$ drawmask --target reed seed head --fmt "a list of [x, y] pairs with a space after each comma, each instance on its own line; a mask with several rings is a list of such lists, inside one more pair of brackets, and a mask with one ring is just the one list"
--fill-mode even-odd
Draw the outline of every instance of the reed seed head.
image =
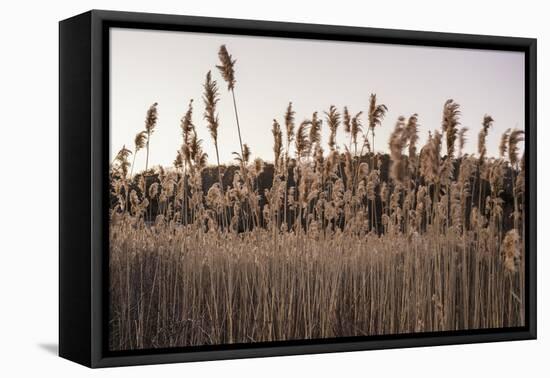
[[218, 54], [221, 64], [216, 66], [217, 67], [228, 86], [228, 90], [233, 90], [236, 82], [235, 77], [235, 71], [234, 66], [236, 62], [229, 53], [225, 45], [221, 45]]

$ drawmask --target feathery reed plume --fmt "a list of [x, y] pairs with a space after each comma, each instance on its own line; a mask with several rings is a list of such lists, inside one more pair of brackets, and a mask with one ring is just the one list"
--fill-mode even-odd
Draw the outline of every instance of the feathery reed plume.
[[327, 158], [324, 162], [324, 166], [323, 175], [326, 177], [330, 177], [333, 173], [336, 168], [336, 166], [338, 162], [338, 152], [335, 150], [331, 151], [330, 151]]
[[500, 158], [504, 158], [506, 154], [508, 146], [508, 142], [511, 130], [509, 127], [502, 135], [500, 140], [499, 147], [499, 154]]
[[518, 156], [518, 143], [522, 142], [524, 139], [523, 135], [525, 131], [517, 129], [513, 129], [510, 134], [508, 141], [508, 152], [509, 160], [512, 166], [517, 169], [518, 161], [519, 163]]
[[374, 157], [376, 152], [375, 149], [375, 129], [377, 126], [381, 126], [383, 118], [384, 118], [387, 111], [386, 105], [382, 104], [377, 104], [376, 94], [371, 94], [369, 101], [369, 114], [368, 112], [369, 129], [372, 135], [372, 146], [371, 144], [372, 152], [372, 164], [373, 168], [376, 168], [375, 161]]
[[201, 148], [195, 156], [195, 165], [198, 171], [201, 172], [206, 168], [207, 164], [208, 154], [204, 152], [203, 152]]
[[236, 82], [235, 75], [234, 66], [237, 60], [233, 60], [231, 55], [229, 54], [227, 49], [225, 45], [221, 45], [218, 54], [221, 64], [216, 66], [220, 72], [222, 76], [227, 83], [228, 87], [228, 90], [233, 90]]
[[191, 136], [195, 129], [192, 121], [193, 105], [193, 99], [191, 99], [188, 104], [188, 108], [185, 114], [182, 118], [180, 122], [180, 128], [182, 129], [183, 143], [185, 144], [189, 144], [189, 143]]
[[159, 103], [155, 102], [150, 107], [147, 112], [146, 116], [145, 125], [145, 129], [149, 136], [154, 130], [158, 117], [158, 113], [157, 108], [158, 104]]
[[131, 167], [130, 178], [133, 176], [133, 172], [135, 164], [135, 159], [138, 151], [144, 148], [146, 143], [147, 137], [147, 133], [146, 131], [142, 131], [138, 133], [137, 133], [134, 139], [134, 152], [133, 159]]
[[153, 199], [154, 198], [156, 197], [159, 191], [159, 183], [155, 182], [149, 186], [149, 192], [148, 190], [149, 197]]
[[183, 142], [180, 150], [185, 165], [186, 164], [190, 164], [192, 159], [191, 154], [191, 150], [190, 146], [191, 140], [195, 131], [195, 127], [192, 121], [193, 105], [193, 99], [191, 99], [188, 104], [188, 108], [185, 114], [180, 121], [180, 127], [182, 131]]
[[335, 106], [331, 105], [328, 112], [324, 112], [326, 117], [330, 132], [328, 144], [331, 150], [334, 150], [336, 144], [336, 140], [337, 130], [339, 126], [340, 122], [340, 115]]
[[310, 147], [310, 142], [308, 139], [308, 129], [311, 124], [311, 120], [304, 120], [299, 126], [296, 135], [296, 140], [295, 144], [296, 152], [296, 156], [298, 160], [306, 154]]
[[174, 167], [178, 170], [182, 169], [184, 164], [184, 160], [183, 156], [182, 151], [180, 148], [176, 153], [176, 157], [173, 163]]
[[466, 127], [462, 127], [458, 134], [459, 146], [459, 152], [458, 157], [462, 157], [463, 153], [463, 150], [466, 143], [466, 134], [468, 130], [468, 128]]
[[344, 161], [344, 172], [346, 180], [346, 188], [349, 189], [352, 187], [353, 183], [354, 175], [352, 171], [353, 171], [353, 164], [352, 157], [351, 153], [347, 147], [348, 146], [344, 146], [345, 150], [344, 155], [343, 153]]
[[158, 116], [157, 105], [158, 105], [157, 101], [150, 106], [147, 112], [146, 116], [145, 125], [145, 130], [147, 134], [146, 149], [146, 160], [145, 171], [149, 170], [148, 169], [149, 153], [150, 146], [149, 148], [150, 137], [153, 132], [157, 122]]
[[362, 132], [362, 123], [360, 118], [363, 112], [361, 111], [360, 111], [352, 118], [351, 123], [351, 127], [350, 132], [353, 145], [354, 143], [355, 149], [355, 155], [357, 155], [357, 138], [359, 133]]
[[519, 265], [520, 260], [519, 241], [520, 240], [518, 232], [514, 228], [506, 233], [502, 245], [502, 251], [503, 263], [507, 271], [514, 273], [516, 272]]
[[488, 133], [489, 129], [492, 125], [494, 121], [494, 120], [491, 116], [487, 115], [485, 115], [483, 119], [482, 125], [482, 129], [480, 131], [478, 135], [478, 147], [479, 161], [483, 161], [487, 153], [486, 144], [486, 140]]
[[263, 172], [264, 168], [264, 163], [262, 159], [258, 157], [255, 159], [254, 160], [254, 175], [257, 177]]
[[205, 82], [203, 86], [204, 91], [203, 100], [205, 107], [204, 118], [207, 122], [207, 127], [213, 140], [216, 154], [216, 158], [218, 169], [218, 173], [219, 189], [223, 195], [224, 190], [220, 162], [219, 157], [218, 136], [219, 119], [216, 113], [216, 106], [219, 100], [219, 95], [216, 81], [211, 78], [211, 71], [208, 71]]
[[242, 158], [243, 156], [243, 161], [246, 165], [247, 164], [250, 162], [251, 151], [250, 148], [247, 144], [244, 144], [243, 147], [243, 153]]
[[318, 144], [315, 148], [314, 153], [314, 167], [316, 172], [321, 172], [322, 169], [324, 164], [324, 152], [323, 148], [319, 145]]
[[140, 131], [142, 132], [137, 133], [134, 140], [135, 146], [135, 150], [133, 151], [137, 152], [141, 149], [145, 147], [146, 139], [147, 139], [147, 135], [145, 131]]
[[444, 107], [442, 123], [442, 129], [446, 136], [447, 155], [450, 159], [454, 157], [455, 146], [455, 142], [457, 137], [459, 121], [460, 111], [459, 109], [460, 105], [453, 100], [450, 99], [445, 102]]
[[387, 111], [386, 105], [382, 104], [377, 105], [376, 98], [376, 94], [371, 94], [369, 102], [369, 112], [368, 116], [369, 122], [369, 127], [374, 133], [374, 129], [378, 126], [381, 126], [381, 123]]
[[194, 132], [190, 142], [190, 146], [191, 156], [195, 169], [200, 172], [206, 168], [208, 154], [203, 151], [202, 146], [202, 139], [198, 139], [196, 132]]
[[116, 164], [115, 167], [119, 172], [119, 173], [124, 180], [127, 178], [128, 172], [128, 168], [130, 165], [128, 159], [132, 152], [124, 146], [121, 149], [117, 154], [114, 159]]
[[198, 136], [196, 132], [194, 131], [191, 136], [189, 144], [190, 156], [190, 158], [194, 161], [199, 153], [200, 153], [201, 149], [202, 140], [197, 138], [199, 137]]
[[[235, 157], [234, 159], [238, 162], [241, 167], [241, 170], [245, 171], [247, 170], [247, 166], [250, 161], [251, 154], [251, 150], [247, 144], [243, 144], [243, 154], [241, 155], [240, 153], [236, 152], [232, 152], [232, 153]], [[243, 177], [245, 177], [245, 173], [243, 171]]]
[[440, 157], [442, 135], [436, 130], [433, 136], [429, 133], [429, 138], [425, 146], [421, 149], [420, 158], [420, 170], [423, 177], [430, 183], [439, 183], [440, 177], [441, 155]]
[[344, 106], [343, 113], [343, 118], [342, 122], [344, 127], [344, 131], [348, 136], [349, 134], [349, 144], [348, 148], [351, 149], [352, 144], [351, 125], [351, 115], [349, 111], [347, 106]]
[[287, 155], [288, 153], [288, 148], [293, 140], [294, 136], [295, 118], [295, 112], [293, 108], [292, 102], [289, 102], [285, 114], [285, 123], [287, 142]]
[[205, 111], [203, 117], [207, 122], [207, 127], [214, 142], [217, 151], [217, 145], [219, 121], [218, 116], [216, 113], [216, 106], [219, 100], [219, 96], [218, 92], [217, 83], [215, 80], [212, 80], [211, 71], [208, 71], [205, 82], [203, 85], [204, 92], [203, 99], [205, 107]]
[[317, 112], [314, 112], [311, 119], [310, 123], [309, 136], [309, 148], [312, 149], [321, 143], [321, 132], [322, 120], [318, 118]]
[[279, 123], [274, 118], [273, 123], [272, 132], [274, 140], [273, 148], [274, 156], [274, 166], [276, 171], [277, 171], [280, 158], [282, 151], [282, 133], [281, 128]]
[[343, 121], [344, 129], [345, 133], [349, 134], [351, 131], [351, 116], [347, 107], [348, 106], [345, 106], [343, 112]]
[[284, 116], [285, 120], [286, 136], [286, 147], [284, 163], [284, 204], [283, 202], [284, 213], [283, 214], [284, 224], [288, 226], [287, 217], [288, 189], [287, 191], [288, 183], [289, 168], [290, 154], [290, 147], [295, 135], [295, 113], [292, 102], [289, 102]]
[[400, 116], [397, 121], [393, 132], [391, 133], [389, 143], [391, 163], [391, 168], [390, 175], [394, 181], [402, 185], [406, 179], [407, 174], [406, 163], [402, 156], [402, 152], [406, 145], [408, 139], [407, 136], [407, 131], [405, 121], [405, 117]]
[[408, 140], [409, 145], [408, 148], [408, 153], [409, 159], [415, 166], [417, 155], [417, 149], [416, 145], [418, 142], [419, 137], [418, 136], [418, 114], [415, 113], [409, 117], [406, 127], [406, 133]]

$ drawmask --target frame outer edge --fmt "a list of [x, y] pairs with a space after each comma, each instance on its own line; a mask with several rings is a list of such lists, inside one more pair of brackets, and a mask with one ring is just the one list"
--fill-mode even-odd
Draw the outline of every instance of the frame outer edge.
[[59, 27], [59, 254], [59, 356], [86, 366], [91, 366], [90, 347], [93, 337], [91, 326], [91, 293], [90, 249], [91, 237], [89, 233], [90, 211], [89, 202], [90, 194], [88, 185], [90, 181], [86, 164], [89, 160], [88, 152], [91, 147], [89, 133], [91, 110], [89, 105], [91, 72], [89, 60], [90, 54], [90, 11], [60, 22]]
[[91, 315], [91, 368], [100, 367], [105, 343], [103, 339], [103, 322], [105, 315], [104, 301], [103, 272], [108, 269], [108, 265], [104, 265], [106, 260], [104, 248], [106, 235], [104, 231], [106, 226], [105, 214], [103, 210], [104, 172], [109, 163], [105, 161], [105, 156], [109, 150], [109, 146], [104, 144], [108, 137], [103, 132], [109, 128], [108, 119], [104, 118], [103, 70], [108, 68], [105, 64], [103, 53], [103, 20], [100, 13], [96, 11], [91, 11], [90, 35], [91, 39], [91, 56], [90, 60], [92, 77], [91, 82], [91, 127], [90, 131], [91, 147], [91, 164], [90, 168], [91, 184], [91, 265], [91, 304], [92, 308]]
[[[215, 18], [93, 10], [91, 14], [91, 128], [91, 164], [90, 168], [91, 190], [91, 276], [91, 367], [101, 367], [245, 358], [396, 348], [416, 347], [532, 339], [536, 338], [536, 99], [536, 39], [524, 38], [398, 30], [375, 29], [371, 28]], [[108, 116], [104, 107], [109, 105], [103, 97], [109, 83], [104, 81], [104, 70], [108, 69], [108, 57], [104, 56], [103, 35], [104, 24], [113, 22], [123, 22], [132, 24], [151, 25], [153, 29], [174, 30], [183, 25], [194, 26], [244, 34], [255, 31], [265, 36], [280, 33], [291, 36], [319, 39], [351, 40], [355, 37], [359, 40], [371, 39], [385, 43], [457, 47], [484, 48], [525, 52], [529, 63], [526, 67], [526, 83], [529, 87], [525, 118], [530, 122], [525, 126], [529, 131], [529, 192], [530, 196], [529, 215], [529, 249], [531, 256], [528, 267], [530, 288], [529, 295], [529, 327], [522, 330], [500, 330], [490, 333], [483, 330], [470, 334], [424, 335], [381, 338], [364, 341], [345, 341], [333, 343], [319, 343], [307, 345], [273, 346], [253, 346], [241, 349], [229, 349], [208, 351], [174, 352], [121, 356], [105, 355], [102, 322], [106, 313], [102, 280], [104, 269], [108, 267], [103, 249], [105, 225], [102, 208], [103, 200], [101, 195], [104, 183], [103, 168], [105, 164], [105, 150], [110, 147], [103, 145], [108, 137], [108, 125]]]

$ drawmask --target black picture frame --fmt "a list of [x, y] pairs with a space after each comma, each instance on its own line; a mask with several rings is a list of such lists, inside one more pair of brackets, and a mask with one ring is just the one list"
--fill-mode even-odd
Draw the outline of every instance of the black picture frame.
[[[537, 326], [536, 307], [536, 73], [537, 66], [536, 39], [396, 30], [213, 18], [93, 10], [62, 21], [59, 26], [59, 233], [59, 356], [90, 367], [101, 367], [257, 357], [455, 344], [535, 339]], [[526, 177], [526, 231], [526, 323], [525, 327], [330, 339], [147, 350], [127, 352], [109, 352], [106, 346], [108, 261], [107, 186], [109, 131], [108, 113], [109, 103], [108, 29], [113, 26], [130, 28], [329, 40], [516, 51], [525, 52], [525, 146], [527, 166]]]

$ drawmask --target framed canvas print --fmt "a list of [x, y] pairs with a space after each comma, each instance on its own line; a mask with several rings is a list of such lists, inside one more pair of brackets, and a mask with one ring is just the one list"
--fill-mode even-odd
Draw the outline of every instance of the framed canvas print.
[[532, 39], [101, 11], [92, 11], [60, 22], [60, 356], [91, 367], [98, 367], [528, 339], [536, 338], [536, 40]]

